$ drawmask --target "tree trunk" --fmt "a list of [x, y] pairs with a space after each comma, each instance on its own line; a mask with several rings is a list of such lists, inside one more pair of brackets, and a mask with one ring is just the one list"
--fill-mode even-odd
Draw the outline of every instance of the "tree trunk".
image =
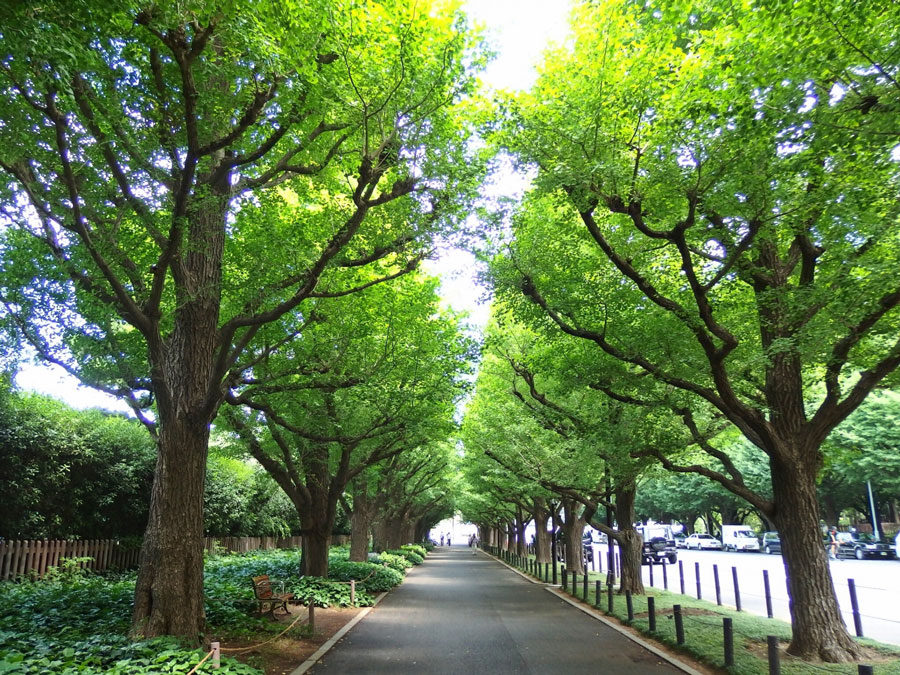
[[301, 515], [302, 535], [302, 545], [300, 567], [300, 575], [328, 578], [328, 558], [334, 521], [333, 510], [330, 518], [326, 508], [314, 503], [312, 507]]
[[820, 529], [816, 483], [816, 472], [798, 461], [791, 464], [778, 462], [773, 459], [770, 463], [774, 498], [778, 508], [773, 518], [781, 537], [783, 559], [787, 575], [792, 626], [792, 640], [787, 652], [804, 660], [821, 659], [828, 662], [843, 662], [857, 659], [861, 651], [847, 631], [840, 614]]
[[372, 501], [368, 494], [368, 486], [363, 478], [357, 477], [354, 483], [353, 496], [353, 512], [351, 518], [351, 543], [349, 560], [356, 562], [366, 562], [369, 546], [369, 533], [371, 526], [373, 507]]
[[635, 504], [636, 486], [633, 481], [622, 481], [617, 483], [615, 494], [616, 503], [615, 508], [616, 517], [620, 528], [615, 538], [620, 550], [620, 594], [628, 591], [636, 595], [643, 595], [645, 591], [642, 579], [642, 539], [640, 535], [633, 527], [635, 519]]
[[532, 514], [535, 525], [535, 557], [537, 562], [542, 563], [547, 563], [551, 562], [550, 537], [547, 527], [550, 517], [550, 513], [548, 509], [544, 498], [535, 498], [533, 510]]
[[[202, 542], [203, 534], [203, 497], [210, 425], [223, 396], [214, 377], [221, 294], [221, 275], [230, 177], [226, 174], [217, 185], [207, 185], [210, 194], [188, 206], [187, 242], [179, 262], [190, 276], [175, 285], [176, 312], [171, 334], [165, 339], [157, 332], [148, 336], [148, 353], [159, 418], [158, 454], [147, 527], [141, 552], [140, 568], [135, 589], [132, 634], [147, 637], [177, 634], [197, 643], [205, 627]], [[222, 158], [216, 154], [210, 161]]]
[[623, 594], [628, 590], [634, 595], [643, 595], [645, 591], [642, 579], [642, 539], [637, 531], [630, 527], [621, 531], [616, 538], [616, 542], [619, 546], [620, 552], [620, 584], [619, 593]]
[[565, 544], [565, 563], [568, 570], [580, 574], [584, 574], [584, 567], [582, 543], [582, 537], [585, 525], [585, 521], [577, 514], [574, 500], [564, 499], [563, 504], [564, 511], [563, 536]]
[[516, 551], [519, 556], [523, 557], [527, 555], [527, 544], [525, 534], [526, 527], [528, 521], [523, 516], [522, 509], [517, 509], [517, 515], [515, 523], [516, 535]]
[[203, 498], [209, 431], [207, 425], [195, 425], [184, 422], [161, 424], [161, 431], [147, 527], [142, 545], [139, 571], [135, 591], [132, 632], [135, 636], [152, 637], [163, 635], [178, 635], [193, 641], [198, 641], [205, 625], [203, 583]]

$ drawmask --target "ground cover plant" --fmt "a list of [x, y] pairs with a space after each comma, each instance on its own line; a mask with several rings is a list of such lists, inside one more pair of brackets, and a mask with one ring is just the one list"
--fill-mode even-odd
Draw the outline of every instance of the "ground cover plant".
[[[135, 572], [103, 576], [88, 574], [71, 563], [40, 581], [24, 580], [0, 583], [0, 616], [4, 617], [0, 633], [0, 672], [27, 675], [54, 673], [153, 675], [157, 673], [186, 673], [205, 656], [206, 650], [187, 647], [171, 636], [133, 642], [127, 637], [133, 610]], [[349, 563], [343, 549], [335, 548], [332, 563], [333, 579], [299, 577], [299, 550], [256, 551], [251, 553], [207, 556], [205, 563], [205, 605], [208, 635], [220, 638], [266, 639], [285, 627], [280, 623], [259, 617], [249, 577], [262, 574], [285, 581], [286, 589], [300, 598], [312, 598], [318, 607], [350, 606], [350, 579], [357, 580], [356, 606], [371, 606], [376, 593], [389, 590], [403, 581], [403, 573], [379, 562]], [[217, 672], [226, 675], [248, 675], [262, 672], [223, 655], [222, 666]], [[204, 665], [199, 672], [211, 672], [211, 666]]]

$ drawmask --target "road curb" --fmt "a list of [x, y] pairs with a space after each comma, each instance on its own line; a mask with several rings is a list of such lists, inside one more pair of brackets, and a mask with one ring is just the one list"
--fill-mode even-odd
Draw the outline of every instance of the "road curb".
[[580, 603], [556, 587], [547, 587], [546, 590], [584, 613], [601, 622], [635, 643], [682, 671], [691, 675], [702, 675], [704, 674], [661, 650], [652, 644], [625, 630], [618, 624], [611, 621], [595, 610]]
[[305, 661], [293, 671], [289, 675], [301, 675], [305, 673], [321, 659], [325, 654], [378, 604], [388, 593], [383, 591], [375, 600], [372, 606], [364, 609], [352, 619]]

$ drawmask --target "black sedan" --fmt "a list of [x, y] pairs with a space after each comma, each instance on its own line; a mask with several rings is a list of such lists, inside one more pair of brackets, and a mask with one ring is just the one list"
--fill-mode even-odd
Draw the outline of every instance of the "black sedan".
[[837, 558], [848, 558], [853, 557], [859, 560], [866, 558], [892, 559], [895, 557], [893, 549], [889, 543], [875, 540], [872, 535], [864, 533], [837, 532], [838, 547]]

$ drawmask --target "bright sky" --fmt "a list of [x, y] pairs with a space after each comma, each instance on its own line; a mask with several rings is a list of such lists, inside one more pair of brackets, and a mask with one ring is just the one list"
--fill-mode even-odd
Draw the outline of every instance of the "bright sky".
[[[549, 42], [560, 42], [565, 38], [569, 0], [468, 0], [464, 7], [472, 19], [486, 28], [488, 39], [497, 56], [483, 75], [484, 82], [490, 87], [501, 89], [526, 89], [535, 79], [535, 67]], [[441, 292], [446, 302], [456, 310], [470, 312], [470, 322], [481, 328], [486, 324], [489, 309], [487, 304], [477, 302], [485, 292], [478, 287], [476, 277], [478, 271], [473, 256], [467, 252], [451, 249], [441, 251], [439, 260], [427, 261], [426, 270], [441, 277]], [[22, 388], [54, 396], [77, 408], [102, 407], [128, 411], [124, 404], [89, 388], [79, 386], [76, 380], [57, 367], [24, 365], [15, 379]], [[525, 184], [525, 178], [511, 174], [500, 177], [490, 189], [494, 195], [519, 195]]]

